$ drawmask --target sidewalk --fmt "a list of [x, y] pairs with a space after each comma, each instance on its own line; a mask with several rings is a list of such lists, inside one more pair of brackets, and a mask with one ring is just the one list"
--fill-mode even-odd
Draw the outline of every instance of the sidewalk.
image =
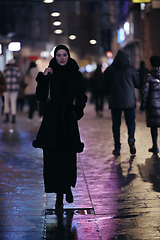
[[136, 123], [136, 146], [137, 152], [136, 156], [131, 156], [127, 142], [127, 130], [123, 119], [122, 121], [121, 132], [121, 143], [122, 148], [120, 157], [116, 157], [112, 156], [113, 144], [112, 132], [111, 129], [112, 125], [109, 111], [106, 104], [103, 118], [98, 118], [95, 114], [93, 105], [88, 104], [85, 110], [85, 115], [83, 119], [79, 121], [81, 137], [85, 145], [84, 152], [78, 155], [78, 180], [75, 189], [73, 189], [74, 199], [73, 205], [65, 202], [63, 214], [60, 212], [56, 213], [54, 209], [55, 199], [55, 194], [45, 194], [44, 191], [42, 171], [42, 150], [32, 148], [31, 142], [34, 138], [40, 123], [36, 115], [32, 123], [26, 123], [26, 114], [18, 114], [16, 124], [3, 124], [1, 119], [0, 124], [1, 128], [0, 133], [0, 240], [21, 240], [19, 239], [32, 240], [51, 239], [58, 240], [90, 240], [129, 239], [144, 240], [160, 239], [160, 166], [159, 159], [148, 152], [148, 148], [151, 147], [151, 139], [149, 130], [146, 126], [145, 121], [145, 115], [140, 115], [137, 106]]

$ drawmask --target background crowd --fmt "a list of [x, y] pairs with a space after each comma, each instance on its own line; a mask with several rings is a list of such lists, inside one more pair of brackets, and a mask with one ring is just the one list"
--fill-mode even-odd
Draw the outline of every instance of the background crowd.
[[[146, 110], [147, 126], [151, 128], [151, 133], [153, 144], [152, 148], [148, 150], [157, 154], [159, 150], [157, 143], [158, 128], [160, 125], [160, 116], [159, 112], [160, 107], [159, 82], [160, 77], [159, 76], [159, 56], [152, 56], [150, 60], [151, 68], [147, 69], [144, 61], [141, 61], [139, 65], [139, 70], [130, 65], [128, 54], [121, 50], [119, 50], [112, 64], [104, 70], [102, 70], [102, 65], [97, 62], [97, 68], [86, 78], [84, 73], [84, 80], [85, 90], [88, 97], [88, 102], [95, 105], [95, 112], [97, 117], [103, 117], [104, 105], [106, 102], [111, 110], [112, 128], [115, 147], [112, 154], [119, 155], [121, 149], [120, 136], [121, 114], [124, 112], [125, 119], [128, 130], [128, 142], [131, 154], [135, 154], [136, 153], [134, 133], [135, 131], [135, 115], [136, 101], [140, 101], [141, 105], [141, 112]], [[34, 114], [37, 110], [40, 120], [41, 120], [38, 110], [36, 97], [35, 93], [37, 84], [35, 80], [39, 70], [35, 62], [31, 61], [25, 74], [21, 73], [16, 63], [15, 59], [11, 59], [6, 65], [4, 70], [0, 72], [0, 110], [5, 116], [3, 122], [6, 123], [10, 122], [14, 124], [16, 123], [16, 117], [17, 111], [23, 112], [27, 105], [26, 121], [31, 122], [34, 117]], [[153, 118], [152, 124], [148, 123], [148, 119], [151, 115]], [[135, 94], [135, 88], [138, 89], [139, 95]], [[152, 83], [156, 83], [155, 90]], [[150, 113], [151, 109], [155, 113]], [[150, 100], [154, 98], [154, 102]]]

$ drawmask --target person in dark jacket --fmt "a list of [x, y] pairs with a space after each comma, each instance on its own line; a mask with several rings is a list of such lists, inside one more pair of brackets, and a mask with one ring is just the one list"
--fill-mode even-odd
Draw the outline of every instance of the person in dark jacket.
[[55, 207], [58, 208], [63, 208], [63, 195], [66, 194], [66, 202], [73, 203], [73, 197], [71, 187], [75, 187], [77, 178], [76, 153], [83, 151], [84, 144], [81, 141], [77, 121], [81, 119], [84, 113], [83, 110], [87, 101], [87, 97], [85, 94], [85, 89], [83, 83], [83, 77], [75, 60], [70, 57], [69, 49], [64, 45], [58, 45], [54, 52], [54, 56], [49, 63], [49, 67], [45, 69], [44, 73], [39, 72], [36, 79], [37, 82], [36, 95], [38, 101], [42, 102], [47, 99], [49, 89], [50, 87], [50, 100], [45, 110], [42, 122], [36, 138], [33, 142], [33, 147], [38, 147], [43, 149], [44, 168], [43, 171], [45, 190], [46, 193], [56, 193], [57, 197]]
[[106, 69], [103, 74], [103, 79], [102, 88], [107, 96], [108, 99], [109, 109], [111, 109], [112, 123], [112, 128], [114, 140], [114, 145], [115, 147], [113, 151], [113, 155], [119, 156], [121, 148], [120, 137], [120, 130], [122, 110], [124, 113], [125, 119], [128, 130], [128, 142], [130, 149], [131, 155], [136, 153], [134, 133], [135, 135], [135, 115], [136, 101], [135, 92], [134, 88], [139, 88], [139, 78], [137, 70], [132, 66], [130, 65], [129, 61], [129, 57], [127, 53], [119, 49], [111, 66]]
[[146, 121], [147, 127], [150, 127], [151, 134], [153, 146], [149, 150], [149, 152], [153, 152], [155, 154], [159, 153], [159, 149], [157, 144], [158, 130], [157, 128], [160, 127], [160, 57], [155, 55], [150, 58], [150, 62], [152, 67], [151, 71], [145, 77], [145, 82], [144, 87], [142, 93], [142, 99], [140, 108], [140, 112], [146, 110]]
[[102, 82], [102, 78], [103, 74], [102, 76], [101, 64], [97, 64], [97, 67], [95, 71], [93, 72], [92, 77], [92, 90], [93, 96], [95, 103], [95, 109], [97, 116], [102, 117], [103, 115], [104, 98], [104, 93], [101, 88]]
[[144, 79], [145, 75], [150, 71], [145, 67], [145, 62], [144, 61], [140, 61], [140, 66], [138, 70], [140, 82], [139, 90], [140, 94], [140, 98], [141, 100], [142, 92], [144, 83]]

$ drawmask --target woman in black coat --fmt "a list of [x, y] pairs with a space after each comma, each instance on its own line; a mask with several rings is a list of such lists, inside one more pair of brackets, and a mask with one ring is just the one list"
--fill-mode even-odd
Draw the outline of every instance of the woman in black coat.
[[50, 100], [46, 107], [41, 125], [36, 138], [33, 142], [33, 147], [38, 147], [43, 149], [44, 168], [43, 170], [45, 190], [46, 193], [56, 193], [57, 196], [55, 208], [63, 208], [63, 194], [66, 194], [66, 202], [73, 203], [73, 198], [71, 186], [75, 188], [77, 176], [77, 164], [76, 153], [83, 151], [84, 144], [81, 142], [79, 132], [77, 121], [83, 117], [83, 110], [87, 101], [84, 88], [82, 75], [79, 71], [79, 68], [75, 60], [70, 57], [69, 49], [64, 45], [58, 45], [55, 50], [54, 55], [49, 64], [49, 67], [45, 69], [44, 73], [39, 72], [36, 79], [37, 83], [36, 96], [38, 101], [43, 102], [48, 98], [48, 93], [50, 88]]
[[151, 134], [153, 145], [148, 151], [153, 153], [156, 154], [160, 151], [157, 144], [158, 130], [157, 128], [160, 127], [160, 57], [158, 56], [152, 56], [150, 59], [150, 64], [151, 62], [152, 69], [149, 74], [146, 75], [144, 81], [145, 79], [145, 81], [142, 93], [142, 99], [140, 109], [142, 111], [146, 110], [146, 122], [148, 128], [149, 126], [151, 130]]

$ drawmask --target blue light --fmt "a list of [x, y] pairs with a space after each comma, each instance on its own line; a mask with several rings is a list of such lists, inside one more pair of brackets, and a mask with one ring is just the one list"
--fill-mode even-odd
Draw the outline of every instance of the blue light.
[[122, 27], [121, 29], [117, 30], [117, 34], [118, 40], [117, 38], [118, 43], [122, 43], [125, 39], [125, 35], [124, 30]]

